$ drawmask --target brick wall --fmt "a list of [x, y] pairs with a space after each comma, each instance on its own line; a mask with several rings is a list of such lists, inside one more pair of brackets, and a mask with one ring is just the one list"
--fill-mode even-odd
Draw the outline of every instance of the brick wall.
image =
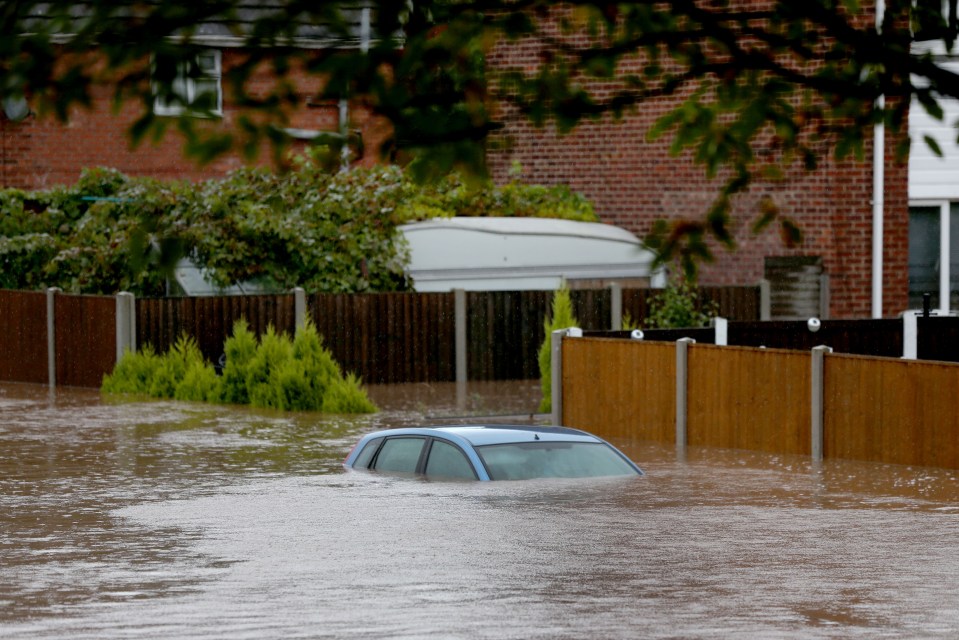
[[[199, 166], [195, 160], [185, 156], [182, 136], [172, 126], [159, 144], [146, 140], [136, 148], [131, 147], [127, 131], [142, 112], [142, 105], [127, 102], [118, 113], [110, 108], [111, 87], [101, 87], [95, 93], [92, 109], [73, 108], [67, 125], [50, 118], [31, 116], [19, 123], [12, 123], [0, 114], [0, 186], [28, 189], [39, 189], [75, 183], [83, 167], [108, 166], [134, 176], [150, 176], [162, 179], [199, 180], [219, 176], [246, 163], [239, 153], [229, 154], [205, 166]], [[318, 80], [294, 72], [291, 79], [297, 84], [298, 104], [289, 114], [291, 127], [333, 131], [338, 131], [338, 108], [335, 102], [315, 103], [310, 100], [319, 88]], [[362, 131], [366, 152], [360, 163], [367, 164], [374, 162], [375, 150], [389, 131], [360, 104], [351, 110], [352, 125]], [[211, 120], [209, 126], [228, 130], [242, 115], [225, 88], [222, 120]], [[266, 92], [273, 83], [272, 75], [265, 69], [252, 78], [250, 90], [253, 94]], [[239, 51], [223, 50], [223, 68], [227, 69], [239, 59]], [[261, 152], [256, 163], [270, 163], [270, 154]]]
[[[502, 105], [499, 115], [506, 126], [488, 160], [496, 181], [507, 181], [514, 162], [522, 166], [524, 182], [567, 185], [591, 198], [602, 221], [620, 225], [643, 237], [657, 219], [675, 220], [703, 217], [718, 192], [721, 180], [709, 180], [690, 154], [671, 156], [669, 134], [651, 142], [646, 135], [654, 122], [680, 102], [679, 96], [646, 101], [617, 121], [610, 117], [585, 122], [563, 136], [550, 126], [539, 130], [510, 108]], [[872, 144], [868, 144], [862, 161], [826, 159], [816, 171], [807, 172], [798, 166], [787, 171], [785, 179], [774, 183], [758, 182], [734, 201], [737, 248], [733, 253], [716, 247], [715, 261], [703, 267], [699, 281], [705, 285], [755, 284], [763, 275], [766, 256], [803, 255], [821, 256], [831, 283], [831, 317], [841, 318], [871, 316]], [[885, 191], [884, 315], [893, 315], [906, 308], [908, 289], [908, 237], [907, 166], [892, 159], [893, 140], [887, 140]], [[749, 230], [763, 196], [773, 199], [782, 213], [797, 222], [804, 233], [802, 245], [791, 249], [783, 243], [778, 226], [755, 236]], [[535, 68], [541, 52], [536, 43], [526, 42], [499, 44], [487, 58], [494, 68]]]

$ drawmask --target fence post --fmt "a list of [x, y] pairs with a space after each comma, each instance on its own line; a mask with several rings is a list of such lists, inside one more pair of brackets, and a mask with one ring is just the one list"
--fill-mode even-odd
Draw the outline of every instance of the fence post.
[[718, 346], [728, 346], [728, 319], [716, 316], [712, 319], [715, 335], [714, 340], [714, 344]]
[[769, 280], [765, 279], [761, 279], [759, 282], [760, 304], [760, 321], [769, 321], [771, 318], [771, 284]]
[[55, 389], [56, 385], [56, 360], [55, 311], [55, 296], [62, 290], [57, 287], [50, 287], [46, 291], [47, 331], [48, 378], [48, 385], [51, 390]]
[[824, 355], [833, 351], [830, 347], [823, 345], [812, 348], [811, 369], [811, 453], [813, 461], [818, 462], [823, 460], [824, 412]]
[[902, 359], [918, 359], [918, 326], [917, 313], [912, 311], [906, 311], [903, 315], [903, 350]]
[[553, 330], [550, 337], [551, 343], [551, 425], [556, 426], [563, 425], [562, 400], [562, 341], [564, 337], [582, 337], [582, 329], [575, 327]]
[[116, 359], [118, 363], [125, 353], [136, 351], [136, 327], [135, 298], [133, 293], [123, 291], [116, 294], [116, 309], [115, 313], [116, 331]]
[[623, 317], [622, 306], [622, 286], [615, 282], [610, 284], [610, 303], [611, 315], [610, 324], [611, 330], [616, 331], [622, 330], [622, 321]]
[[830, 278], [828, 274], [824, 273], [820, 275], [820, 310], [819, 317], [821, 320], [825, 320], [829, 319], [830, 315], [831, 293], [830, 288]]
[[687, 337], [677, 340], [676, 345], [676, 447], [678, 452], [685, 453], [687, 442], [687, 406], [688, 390], [687, 386], [688, 380], [688, 346], [695, 343], [694, 339]]
[[468, 373], [467, 368], [467, 300], [466, 291], [462, 289], [454, 289], [454, 326], [455, 374], [457, 394], [457, 407], [465, 407], [466, 397], [466, 389]]
[[298, 332], [304, 327], [306, 322], [307, 310], [305, 290], [301, 287], [293, 287], [294, 301], [295, 327], [295, 331]]

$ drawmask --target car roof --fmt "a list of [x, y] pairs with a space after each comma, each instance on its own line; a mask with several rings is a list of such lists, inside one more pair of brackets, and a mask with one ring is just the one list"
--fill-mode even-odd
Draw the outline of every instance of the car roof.
[[410, 435], [437, 436], [459, 437], [476, 446], [534, 441], [571, 442], [602, 442], [599, 438], [580, 430], [564, 427], [550, 427], [526, 425], [517, 425], [472, 424], [468, 425], [453, 425], [391, 429], [368, 434], [366, 440], [378, 437]]

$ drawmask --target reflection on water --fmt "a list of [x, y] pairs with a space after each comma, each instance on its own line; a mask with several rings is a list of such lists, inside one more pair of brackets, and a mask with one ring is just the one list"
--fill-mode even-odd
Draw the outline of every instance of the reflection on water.
[[0, 385], [0, 638], [126, 638], [130, 637], [245, 638], [433, 637], [474, 638], [954, 637], [959, 630], [959, 562], [953, 553], [959, 530], [959, 479], [950, 471], [834, 461], [817, 466], [802, 458], [692, 448], [682, 461], [667, 446], [617, 442], [648, 474], [630, 480], [445, 483], [394, 479], [342, 471], [340, 463], [360, 433], [394, 424], [459, 421], [468, 414], [502, 413], [535, 421], [535, 383], [471, 385], [465, 406], [452, 385], [407, 385], [370, 390], [385, 411], [375, 416], [345, 418], [173, 403], [107, 404], [90, 392], [61, 392], [52, 400], [41, 387]]

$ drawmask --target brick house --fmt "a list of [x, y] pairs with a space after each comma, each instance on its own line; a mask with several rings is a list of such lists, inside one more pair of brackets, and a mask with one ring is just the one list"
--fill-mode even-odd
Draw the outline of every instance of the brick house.
[[[715, 262], [702, 268], [700, 284], [753, 284], [765, 277], [787, 281], [793, 273], [812, 275], [815, 286], [828, 285], [814, 293], [826, 317], [892, 316], [915, 304], [917, 291], [929, 285], [930, 265], [910, 279], [910, 229], [910, 199], [913, 203], [913, 226], [923, 222], [923, 258], [929, 263], [931, 242], [939, 237], [931, 221], [949, 213], [959, 221], [959, 178], [916, 196], [917, 164], [896, 162], [892, 153], [896, 141], [883, 131], [884, 145], [870, 143], [864, 160], [825, 161], [815, 172], [789, 171], [783, 181], [756, 184], [735, 202], [734, 219], [740, 222], [735, 253], [717, 249]], [[504, 113], [506, 148], [489, 153], [489, 163], [495, 180], [506, 181], [512, 164], [519, 162], [526, 182], [549, 184], [564, 183], [592, 199], [602, 220], [644, 235], [657, 218], [673, 219], [703, 215], [716, 193], [720, 182], [706, 180], [703, 168], [686, 156], [670, 156], [668, 139], [649, 141], [646, 133], [658, 117], [677, 103], [663, 98], [627, 114], [619, 121], [584, 122], [570, 134], [560, 136], [550, 129], [536, 129], [519, 117]], [[108, 91], [91, 111], [75, 111], [68, 126], [27, 117], [17, 122], [0, 115], [0, 181], [3, 187], [39, 188], [74, 182], [83, 166], [112, 166], [126, 173], [168, 179], [200, 179], [220, 175], [244, 162], [237, 156], [226, 156], [203, 168], [182, 157], [182, 140], [170, 134], [159, 144], [130, 149], [125, 132], [138, 113], [133, 104], [114, 115], [107, 107]], [[291, 116], [291, 129], [306, 138], [313, 132], [341, 130], [341, 104], [310, 102], [317, 88], [315, 79], [296, 78], [301, 96], [300, 106]], [[746, 225], [763, 197], [770, 198], [805, 231], [802, 245], [787, 249], [775, 228], [753, 236]], [[380, 121], [360, 105], [353, 105], [348, 121], [361, 132], [367, 150], [375, 149], [387, 133]], [[236, 59], [235, 43], [215, 33], [208, 38], [212, 58], [207, 63], [212, 81]], [[515, 43], [497, 48], [488, 59], [490, 65], [516, 65], [530, 60], [537, 52]], [[211, 126], [229, 126], [239, 114], [227, 96], [219, 95], [222, 122]], [[877, 260], [872, 238], [881, 207], [881, 260]], [[959, 160], [958, 153], [945, 159], [950, 168]], [[372, 151], [359, 162], [374, 162]]]
[[[127, 132], [143, 111], [143, 105], [127, 102], [118, 113], [111, 109], [113, 85], [95, 86], [91, 109], [72, 107], [65, 125], [52, 118], [37, 119], [29, 110], [29, 104], [5, 104], [0, 117], [0, 188], [42, 189], [76, 182], [83, 167], [109, 166], [130, 175], [170, 179], [200, 180], [220, 176], [246, 163], [238, 153], [223, 156], [202, 167], [184, 153], [184, 138], [172, 126], [160, 142], [145, 141], [133, 149]], [[221, 81], [229, 69], [244, 62], [243, 40], [221, 24], [201, 24], [191, 41], [202, 48], [194, 63], [196, 68], [189, 74], [178, 68], [175, 89], [185, 104], [165, 104], [158, 96], [151, 107], [158, 116], [176, 116], [201, 97], [214, 103], [213, 116], [206, 125], [215, 130], [230, 132], [244, 112]], [[362, 104], [331, 100], [316, 100], [322, 86], [319, 80], [293, 65], [288, 76], [297, 89], [296, 106], [289, 111], [287, 131], [293, 138], [292, 149], [301, 148], [317, 135], [346, 133], [363, 143], [353, 145], [353, 161], [364, 165], [376, 162], [376, 150], [390, 130]], [[252, 96], [268, 92], [276, 79], [267, 65], [260, 65], [248, 81], [247, 89]], [[297, 47], [319, 50], [330, 46], [331, 37], [317, 26], [304, 31], [297, 41]], [[369, 33], [369, 9], [356, 10], [354, 47], [363, 47], [361, 32]], [[269, 162], [269, 154], [261, 153], [258, 162]]]

